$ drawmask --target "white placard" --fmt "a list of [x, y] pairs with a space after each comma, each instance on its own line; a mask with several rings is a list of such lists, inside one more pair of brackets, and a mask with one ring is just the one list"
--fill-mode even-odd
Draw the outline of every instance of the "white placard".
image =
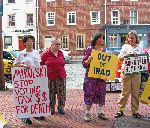
[[13, 92], [14, 100], [16, 108], [17, 116], [19, 118], [26, 118], [33, 117], [46, 116], [50, 115], [50, 104], [49, 97], [48, 82], [47, 71], [47, 67], [45, 66], [42, 66], [38, 67], [34, 67], [27, 69], [28, 68], [18, 67], [20, 68], [16, 67], [12, 68], [12, 76]]
[[149, 70], [148, 69], [148, 56], [146, 54], [143, 54], [139, 55], [135, 57], [131, 56], [127, 57], [124, 58], [124, 70], [125, 74], [139, 73], [140, 72]]

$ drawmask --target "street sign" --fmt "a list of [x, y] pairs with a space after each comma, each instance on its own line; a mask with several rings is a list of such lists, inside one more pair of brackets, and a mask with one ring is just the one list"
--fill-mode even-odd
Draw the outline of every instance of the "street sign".
[[3, 0], [0, 0], [0, 16], [3, 16]]

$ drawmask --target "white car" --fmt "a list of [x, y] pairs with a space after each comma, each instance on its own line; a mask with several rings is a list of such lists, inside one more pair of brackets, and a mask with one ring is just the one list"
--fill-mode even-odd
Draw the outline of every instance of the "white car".
[[66, 51], [68, 50], [59, 49], [63, 52], [66, 63], [67, 62], [71, 60], [72, 60], [71, 51]]

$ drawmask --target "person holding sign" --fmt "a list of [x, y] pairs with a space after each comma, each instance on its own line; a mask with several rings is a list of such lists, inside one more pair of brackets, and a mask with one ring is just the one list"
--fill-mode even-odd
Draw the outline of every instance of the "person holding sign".
[[[37, 51], [33, 49], [33, 45], [35, 40], [34, 36], [30, 35], [25, 36], [23, 37], [23, 41], [25, 48], [23, 51], [21, 51], [19, 55], [16, 59], [14, 63], [14, 67], [21, 67], [30, 68], [32, 66], [40, 66], [40, 63], [41, 59], [39, 54], [38, 51]], [[33, 122], [29, 119], [31, 118], [22, 118], [22, 121], [27, 124], [31, 125], [32, 123]], [[39, 119], [44, 119], [44, 117], [39, 117]]]
[[58, 107], [57, 108], [59, 113], [61, 114], [65, 114], [64, 107], [65, 107], [66, 95], [66, 77], [65, 62], [63, 53], [60, 49], [61, 43], [59, 38], [54, 37], [54, 38], [51, 39], [51, 46], [47, 50], [42, 53], [41, 52], [41, 56], [42, 62], [41, 60], [41, 65], [45, 65], [47, 66], [48, 76], [48, 83], [50, 99], [51, 110], [51, 114], [53, 114], [55, 113], [56, 97], [57, 94], [58, 103]]
[[90, 64], [92, 60], [92, 56], [91, 55], [92, 49], [98, 50], [103, 52], [104, 50], [104, 37], [102, 33], [96, 33], [93, 38], [91, 42], [91, 46], [90, 46], [84, 50], [84, 55], [83, 60], [82, 62], [83, 66], [86, 70], [84, 81], [83, 87], [84, 93], [84, 99], [86, 110], [85, 117], [84, 115], [84, 120], [88, 122], [89, 121], [91, 121], [90, 108], [91, 110], [92, 104], [97, 104], [99, 105], [98, 110], [98, 116], [100, 119], [107, 120], [107, 118], [102, 110], [103, 105], [105, 105], [106, 86], [106, 81], [102, 79], [98, 78], [94, 78], [88, 77], [89, 67], [90, 69]]
[[[119, 111], [115, 116], [115, 118], [118, 118], [124, 116], [124, 114], [123, 112], [125, 108], [125, 106], [128, 100], [130, 93], [131, 95], [131, 104], [132, 116], [136, 118], [141, 118], [141, 116], [138, 112], [139, 102], [139, 96], [141, 80], [141, 76], [140, 72], [136, 73], [129, 74], [125, 74], [124, 65], [125, 67], [125, 65], [124, 61], [123, 62], [121, 70], [121, 83], [122, 89], [121, 98], [118, 104], [119, 104]], [[143, 54], [143, 50], [140, 46], [139, 48], [139, 39], [138, 35], [136, 31], [133, 30], [129, 32], [127, 36], [126, 44], [123, 45], [119, 55], [118, 56], [119, 60], [123, 61], [121, 60], [125, 60], [124, 59], [124, 57], [131, 56], [136, 57], [138, 53], [139, 54]]]

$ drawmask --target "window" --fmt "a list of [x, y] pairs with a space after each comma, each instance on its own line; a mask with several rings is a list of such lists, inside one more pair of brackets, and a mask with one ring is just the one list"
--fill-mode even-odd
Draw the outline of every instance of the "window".
[[117, 34], [113, 34], [109, 36], [109, 46], [107, 47], [119, 47], [118, 42], [117, 43], [118, 39], [118, 38]]
[[130, 24], [138, 24], [138, 11], [136, 10], [130, 10]]
[[68, 43], [68, 36], [67, 35], [63, 35], [61, 38], [61, 48], [64, 49], [68, 49], [69, 48]]
[[27, 3], [32, 2], [34, 1], [32, 0], [26, 0]]
[[85, 35], [81, 34], [77, 34], [76, 39], [76, 46], [77, 50], [82, 50], [84, 48], [85, 40]]
[[27, 20], [26, 23], [27, 21], [27, 26], [33, 26], [33, 14], [27, 14]]
[[45, 36], [44, 47], [45, 48], [49, 48], [51, 44], [51, 40], [53, 36], [49, 35], [51, 36]]
[[11, 14], [13, 15], [8, 15], [8, 17], [9, 21], [8, 26], [15, 26], [15, 14]]
[[90, 11], [90, 15], [91, 23], [92, 25], [96, 24], [100, 24], [100, 12], [98, 11]]
[[8, 3], [15, 3], [15, 0], [8, 0]]
[[6, 49], [10, 46], [12, 46], [12, 36], [4, 36], [4, 48]]
[[55, 24], [55, 12], [47, 12], [46, 17], [47, 21], [47, 25], [50, 26], [56, 25]]
[[118, 0], [110, 0], [113, 1], [120, 1]]
[[132, 1], [139, 1], [137, 0], [129, 0]]
[[120, 19], [119, 10], [113, 10], [111, 14], [111, 23], [114, 25], [119, 25], [120, 23]]
[[70, 11], [72, 12], [67, 12], [67, 25], [76, 25], [76, 11]]

